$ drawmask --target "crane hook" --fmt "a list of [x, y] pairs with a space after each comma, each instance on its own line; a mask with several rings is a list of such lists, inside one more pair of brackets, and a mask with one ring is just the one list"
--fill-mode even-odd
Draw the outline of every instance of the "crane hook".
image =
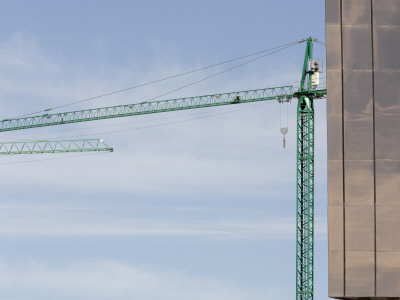
[[288, 127], [282, 127], [280, 130], [283, 135], [283, 148], [286, 148], [286, 144], [285, 135], [286, 135], [288, 131]]
[[[280, 105], [280, 132], [282, 133], [283, 137], [283, 146], [284, 150], [286, 147], [286, 141], [285, 136], [288, 132], [288, 101], [286, 101], [286, 115], [285, 117], [283, 112], [282, 114], [282, 110]], [[279, 102], [282, 104], [283, 104], [283, 102]], [[282, 115], [284, 116], [282, 119]], [[282, 120], [283, 119], [285, 120]], [[285, 124], [282, 124], [283, 123]]]

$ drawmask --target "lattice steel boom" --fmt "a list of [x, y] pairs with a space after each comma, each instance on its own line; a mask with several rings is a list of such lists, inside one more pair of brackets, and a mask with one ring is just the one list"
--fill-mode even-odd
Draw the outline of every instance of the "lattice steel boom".
[[107, 151], [112, 152], [113, 148], [104, 143], [102, 139], [83, 139], [81, 140], [45, 140], [22, 142], [14, 142], [0, 143], [0, 155], [21, 154], [29, 154], [52, 153], [80, 152]]
[[12, 119], [7, 119], [0, 121], [0, 132], [25, 129], [39, 127], [50, 126], [73, 123], [105, 119], [157, 113], [210, 107], [242, 103], [246, 103], [271, 100], [275, 100], [281, 98], [291, 97], [294, 91], [293, 86], [278, 87], [217, 94], [167, 100], [143, 102], [134, 104], [114, 106], [76, 111], [53, 114], [44, 114], [44, 115]]

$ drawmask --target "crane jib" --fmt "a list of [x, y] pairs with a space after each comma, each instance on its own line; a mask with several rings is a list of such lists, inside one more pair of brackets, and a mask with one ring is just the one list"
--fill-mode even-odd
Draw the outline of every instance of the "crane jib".
[[[131, 116], [166, 112], [229, 105], [234, 104], [277, 100], [297, 98], [299, 92], [295, 92], [293, 86], [284, 86], [280, 87], [251, 90], [200, 96], [158, 101], [144, 101], [139, 103], [106, 107], [76, 111], [67, 112], [11, 119], [7, 119], [0, 121], [0, 132], [26, 129], [40, 127], [59, 125], [90, 121]], [[314, 91], [315, 97], [324, 94], [327, 90], [321, 90], [319, 91]]]
[[244, 103], [273, 100], [284, 97], [292, 97], [294, 91], [293, 86], [284, 86], [280, 87], [251, 90], [216, 94], [157, 101], [145, 101], [138, 103], [75, 111], [52, 114], [46, 114], [21, 118], [7, 119], [0, 121], [0, 132], [40, 127], [82, 122], [97, 120], [130, 116], [165, 112], [227, 105], [240, 103]]

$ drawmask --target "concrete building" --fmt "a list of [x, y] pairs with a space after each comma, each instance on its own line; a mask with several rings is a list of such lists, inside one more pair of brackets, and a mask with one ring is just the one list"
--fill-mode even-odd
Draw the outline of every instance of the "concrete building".
[[400, 0], [326, 0], [327, 77], [328, 149], [328, 218], [329, 252], [329, 296], [336, 298], [378, 298], [394, 297], [400, 299]]

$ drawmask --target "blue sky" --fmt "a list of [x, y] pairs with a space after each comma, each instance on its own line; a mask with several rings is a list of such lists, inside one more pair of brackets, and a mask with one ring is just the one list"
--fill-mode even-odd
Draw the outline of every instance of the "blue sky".
[[[102, 138], [115, 149], [115, 153], [75, 155], [69, 154], [0, 157], [2, 172], [0, 210], [0, 300], [39, 299], [193, 299], [293, 299], [295, 295], [295, 159], [296, 101], [288, 105], [287, 149], [283, 150], [279, 124], [286, 122], [286, 107], [275, 103], [215, 108], [101, 121], [1, 134], [0, 141], [67, 138], [78, 136]], [[312, 36], [325, 41], [324, 1], [27, 1], [3, 1], [0, 16], [0, 74], [1, 118], [8, 118], [64, 104], [209, 65]], [[168, 98], [298, 84], [305, 50], [304, 43], [172, 94]], [[316, 102], [316, 201], [315, 298], [327, 299], [326, 166], [326, 120], [325, 99]], [[141, 102], [228, 68], [232, 64], [64, 108], [68, 110]], [[315, 57], [325, 60], [325, 47], [315, 44]]]

